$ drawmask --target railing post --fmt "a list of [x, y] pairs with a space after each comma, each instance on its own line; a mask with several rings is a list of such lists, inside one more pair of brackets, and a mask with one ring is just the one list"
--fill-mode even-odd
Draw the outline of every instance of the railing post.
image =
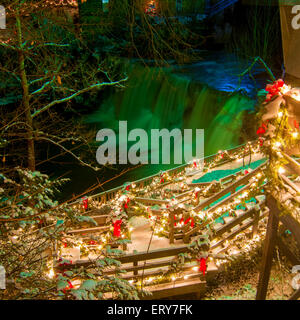
[[[134, 261], [133, 264], [133, 266], [137, 267], [138, 265], [138, 261]], [[136, 276], [138, 275], [138, 270], [134, 270], [133, 274]]]
[[[189, 231], [190, 223], [186, 223], [188, 224], [184, 225], [183, 230], [183, 234], [184, 234], [183, 238], [183, 242], [185, 243], [189, 243], [189, 236], [186, 236], [187, 232]], [[186, 212], [184, 215], [184, 221], [186, 221], [189, 217], [189, 216]]]
[[257, 236], [258, 228], [260, 214], [261, 212], [260, 207], [256, 207], [254, 209], [253, 218], [252, 235], [252, 239], [256, 234]]
[[257, 290], [256, 300], [265, 300], [267, 295], [267, 291], [268, 287], [271, 270], [272, 264], [272, 260], [275, 246], [277, 237], [277, 231], [279, 222], [278, 213], [279, 215], [279, 210], [277, 206], [276, 201], [271, 195], [267, 199], [267, 205], [269, 208], [269, 219], [268, 221], [266, 237], [263, 250], [261, 270], [260, 272], [258, 285]]
[[196, 193], [195, 198], [195, 206], [198, 206], [200, 201], [200, 194], [199, 196], [200, 192], [200, 191]]
[[170, 244], [174, 244], [174, 226], [175, 218], [175, 214], [174, 210], [170, 209], [169, 212], [169, 242]]

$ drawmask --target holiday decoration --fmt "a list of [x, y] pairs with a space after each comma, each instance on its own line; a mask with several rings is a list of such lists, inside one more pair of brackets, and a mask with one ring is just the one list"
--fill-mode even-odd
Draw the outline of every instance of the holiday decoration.
[[113, 234], [114, 237], [120, 237], [121, 235], [121, 228], [122, 220], [118, 220], [116, 221], [115, 221], [113, 225], [114, 225], [114, 229]]
[[82, 200], [84, 210], [88, 210], [88, 198], [87, 197], [83, 197]]
[[204, 277], [207, 269], [206, 261], [207, 263], [207, 258], [203, 258], [203, 257], [199, 259], [196, 260], [199, 262], [199, 271], [203, 273]]
[[[204, 161], [202, 168], [202, 176], [198, 179], [191, 178], [188, 184], [186, 180], [191, 171], [185, 169], [175, 172], [161, 172], [148, 183], [127, 183], [114, 192], [108, 201], [103, 200], [102, 195], [90, 196], [88, 204], [89, 214], [103, 212], [107, 218], [106, 222], [99, 227], [95, 226], [95, 232], [91, 234], [91, 229], [87, 229], [88, 233], [85, 233], [85, 229], [79, 234], [77, 229], [74, 236], [69, 236], [65, 239], [65, 243], [75, 246], [80, 250], [81, 258], [89, 261], [94, 257], [101, 255], [107, 246], [118, 248], [121, 243], [131, 237], [136, 232], [134, 227], [128, 225], [129, 217], [142, 216], [148, 221], [154, 236], [161, 240], [166, 238], [173, 241], [182, 241], [187, 244], [188, 255], [183, 259], [178, 256], [176, 263], [169, 266], [167, 271], [155, 276], [145, 277], [142, 281], [134, 279], [129, 280], [131, 284], [139, 287], [171, 281], [175, 282], [180, 279], [188, 279], [190, 275], [180, 270], [189, 258], [198, 264], [190, 268], [192, 272], [206, 275], [208, 271], [208, 261], [214, 259], [214, 251], [209, 249], [208, 240], [212, 240], [212, 246], [220, 239], [217, 231], [220, 226], [226, 228], [229, 221], [242, 218], [241, 211], [247, 219], [247, 211], [253, 203], [259, 207], [261, 202], [257, 200], [259, 196], [263, 196], [264, 192], [262, 188], [265, 182], [265, 176], [258, 170], [266, 161], [261, 159], [244, 165], [245, 156], [257, 157], [261, 153], [260, 141], [254, 141], [232, 151], [227, 150], [221, 151], [215, 156]], [[230, 201], [226, 201], [228, 194], [197, 210], [197, 206], [227, 188], [228, 184], [238, 181], [243, 178], [248, 178], [247, 190], [243, 185], [236, 189], [236, 194]], [[258, 243], [260, 236], [250, 241], [246, 236], [241, 246], [247, 245], [247, 252]], [[236, 164], [236, 169], [218, 170], [229, 161]], [[191, 170], [195, 169], [195, 163], [191, 162], [187, 165]], [[224, 262], [216, 258], [216, 264], [219, 268]], [[234, 246], [240, 242], [234, 238], [230, 243]], [[135, 241], [130, 246], [134, 251]], [[61, 248], [61, 254], [68, 248]], [[199, 259], [199, 251], [204, 253]], [[241, 251], [233, 249], [234, 254]], [[126, 247], [123, 242], [123, 247], [126, 253]], [[84, 219], [92, 219], [93, 215]], [[148, 225], [144, 223], [143, 229]], [[242, 230], [238, 235], [244, 234]], [[195, 236], [200, 238], [192, 240]], [[230, 247], [226, 241], [226, 246]], [[66, 265], [61, 267], [70, 267]], [[76, 209], [76, 205], [72, 206]]]
[[269, 93], [267, 94], [266, 98], [266, 102], [267, 102], [271, 101], [273, 97], [275, 97], [279, 95], [284, 85], [284, 81], [281, 79], [280, 79], [276, 81], [272, 84], [273, 85], [269, 84], [267, 85], [265, 90]]
[[[259, 143], [263, 145], [265, 140], [271, 138], [275, 139], [275, 133], [277, 138], [274, 142], [274, 146], [285, 141], [282, 145], [283, 149], [289, 155], [295, 155], [300, 154], [300, 149], [298, 137], [299, 132], [300, 112], [300, 89], [292, 88], [286, 85], [282, 80], [278, 80], [271, 85], [266, 86], [266, 91], [268, 92], [262, 113], [262, 126], [258, 128], [257, 133], [262, 138]], [[291, 135], [289, 139], [287, 135]], [[282, 139], [284, 141], [278, 141]]]

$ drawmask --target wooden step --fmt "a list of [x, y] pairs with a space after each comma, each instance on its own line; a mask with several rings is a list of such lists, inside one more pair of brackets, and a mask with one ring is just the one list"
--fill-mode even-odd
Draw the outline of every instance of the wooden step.
[[188, 280], [180, 281], [176, 281], [169, 283], [162, 284], [151, 286], [144, 288], [152, 292], [151, 296], [142, 297], [142, 299], [147, 300], [160, 299], [164, 298], [193, 293], [201, 294], [205, 292], [206, 288], [206, 281], [204, 281], [197, 279], [193, 279], [195, 280], [186, 281]]

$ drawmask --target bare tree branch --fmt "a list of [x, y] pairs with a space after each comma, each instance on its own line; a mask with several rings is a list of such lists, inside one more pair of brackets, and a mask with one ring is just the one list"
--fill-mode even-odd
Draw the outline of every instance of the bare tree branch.
[[42, 87], [35, 91], [30, 94], [32, 95], [38, 94], [44, 91], [46, 87], [48, 87], [55, 79], [55, 77], [52, 77], [54, 78], [49, 81], [44, 83]]
[[89, 167], [90, 168], [95, 171], [99, 171], [101, 168], [94, 167], [87, 163], [83, 161], [76, 155], [71, 151], [59, 143], [49, 138], [40, 136], [36, 138], [38, 139], [36, 140], [44, 140], [49, 142], [57, 146], [62, 149], [67, 153], [71, 155], [73, 157], [83, 166]]
[[80, 90], [73, 94], [65, 98], [59, 100], [55, 100], [50, 103], [42, 108], [36, 111], [32, 114], [32, 118], [36, 117], [37, 116], [43, 112], [47, 110], [53, 106], [59, 104], [64, 103], [71, 100], [77, 96], [83, 93], [90, 91], [94, 89], [97, 89], [101, 87], [108, 86], [114, 86], [121, 85], [122, 82], [126, 82], [128, 79], [128, 77], [125, 78], [118, 81], [110, 82], [103, 82], [95, 84], [81, 90]]

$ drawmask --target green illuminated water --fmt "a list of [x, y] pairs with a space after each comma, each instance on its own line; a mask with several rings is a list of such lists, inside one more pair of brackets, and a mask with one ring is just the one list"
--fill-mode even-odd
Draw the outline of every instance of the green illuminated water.
[[150, 130], [166, 128], [170, 130], [174, 128], [187, 129], [205, 129], [205, 155], [213, 154], [219, 150], [233, 147], [241, 143], [240, 133], [243, 125], [243, 118], [245, 110], [251, 110], [255, 103], [249, 98], [238, 93], [232, 94], [218, 91], [200, 83], [194, 82], [182, 75], [174, 74], [171, 70], [165, 69], [150, 68], [146, 69], [137, 65], [132, 71], [125, 89], [111, 95], [99, 108], [96, 112], [85, 119], [86, 123], [96, 123], [98, 128], [111, 128], [118, 132], [118, 120], [128, 120], [128, 130], [136, 128], [143, 128], [150, 134]]
[[[128, 75], [130, 80], [126, 83], [126, 88], [116, 90], [111, 88], [111, 94], [96, 107], [96, 111], [83, 119], [86, 125], [99, 130], [105, 128], [114, 129], [117, 134], [120, 120], [128, 120], [128, 131], [137, 128], [144, 128], [150, 136], [150, 130], [166, 128], [170, 130], [174, 128], [187, 129], [205, 129], [205, 155], [211, 155], [222, 149], [231, 148], [244, 142], [241, 138], [241, 133], [245, 112], [253, 109], [255, 100], [239, 93], [233, 93], [215, 89], [210, 86], [211, 81], [206, 83], [192, 79], [183, 72], [176, 72], [172, 69], [147, 68], [134, 64], [131, 71]], [[70, 177], [72, 181], [68, 186], [68, 194], [76, 194], [82, 192], [98, 181], [106, 181], [128, 167], [123, 165], [114, 170], [106, 168], [98, 174], [88, 168], [74, 164], [71, 169]], [[105, 185], [104, 189], [98, 191], [106, 190], [121, 185], [126, 182], [132, 181], [155, 174], [161, 170], [165, 170], [179, 165], [169, 164], [171, 165], [145, 165], [127, 173]], [[219, 73], [216, 79], [221, 86], [232, 87], [232, 83], [226, 78], [226, 74], [217, 69]], [[214, 72], [215, 65], [210, 72]]]

